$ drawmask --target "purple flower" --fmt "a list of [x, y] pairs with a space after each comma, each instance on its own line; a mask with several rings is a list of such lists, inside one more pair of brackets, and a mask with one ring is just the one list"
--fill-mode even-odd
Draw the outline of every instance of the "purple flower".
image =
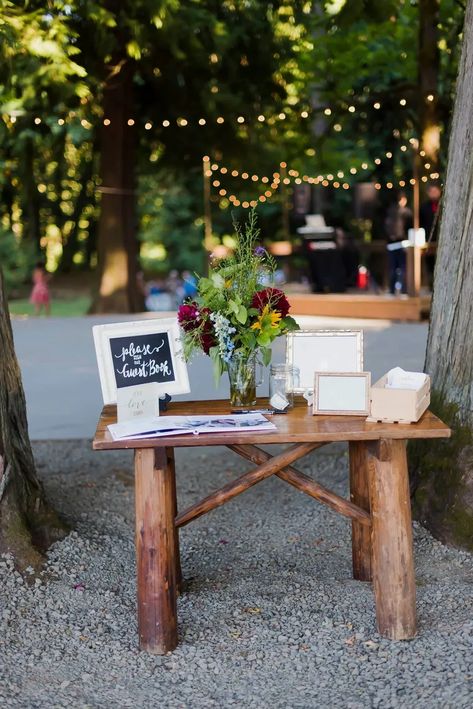
[[254, 251], [254, 255], [259, 256], [264, 256], [266, 252], [266, 250], [261, 246], [257, 246]]

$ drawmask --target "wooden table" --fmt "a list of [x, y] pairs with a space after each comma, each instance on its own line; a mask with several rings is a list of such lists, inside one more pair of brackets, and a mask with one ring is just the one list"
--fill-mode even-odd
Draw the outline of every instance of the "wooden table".
[[[107, 429], [108, 424], [116, 422], [116, 406], [106, 406], [101, 414], [93, 444], [95, 450], [135, 449], [135, 494], [139, 640], [141, 649], [160, 654], [174, 649], [178, 643], [176, 601], [181, 581], [178, 528], [228, 501], [272, 474], [352, 520], [353, 577], [361, 581], [373, 581], [378, 631], [382, 634], [396, 640], [412, 638], [416, 632], [415, 583], [413, 559], [411, 513], [406, 454], [407, 439], [441, 438], [450, 436], [450, 429], [428, 410], [416, 425], [367, 423], [364, 418], [349, 416], [311, 416], [305, 401], [299, 401], [288, 415], [271, 416], [277, 431], [261, 433], [251, 431], [162, 437], [153, 439], [113, 441]], [[174, 461], [174, 448], [207, 446], [225, 446], [254, 463], [256, 467], [183, 511], [177, 512]], [[295, 461], [327, 443], [346, 440], [349, 445], [350, 501], [346, 500], [291, 466]], [[174, 402], [167, 413], [172, 415], [229, 414], [229, 401]], [[291, 444], [273, 457], [257, 446], [269, 444]]]

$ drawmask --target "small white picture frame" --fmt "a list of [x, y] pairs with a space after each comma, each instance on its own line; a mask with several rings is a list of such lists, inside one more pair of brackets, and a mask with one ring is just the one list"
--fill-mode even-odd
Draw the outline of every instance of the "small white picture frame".
[[315, 371], [358, 372], [363, 372], [363, 330], [331, 330], [325, 329], [323, 330], [300, 330], [288, 334], [286, 342], [286, 358], [287, 364], [299, 368], [300, 374], [299, 385], [294, 388], [294, 392], [303, 394], [313, 390]]
[[176, 318], [157, 319], [98, 325], [93, 327], [93, 335], [104, 404], [117, 403], [117, 389], [157, 383], [162, 394], [182, 394], [190, 392], [190, 388], [187, 367], [182, 352], [182, 345], [179, 326]]
[[355, 373], [341, 372], [315, 372], [314, 379], [314, 390], [312, 411], [313, 415], [345, 415], [368, 416], [370, 408], [370, 390], [371, 376], [370, 372], [359, 372]]

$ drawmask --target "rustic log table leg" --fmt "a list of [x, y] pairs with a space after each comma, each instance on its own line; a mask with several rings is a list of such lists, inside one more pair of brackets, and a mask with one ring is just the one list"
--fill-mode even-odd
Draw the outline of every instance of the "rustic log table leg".
[[[350, 490], [350, 501], [369, 513], [370, 509], [368, 473], [368, 455], [365, 444], [361, 442], [353, 441], [349, 443]], [[352, 524], [352, 550], [353, 578], [362, 581], [372, 581], [371, 556], [371, 528], [353, 519]]]
[[378, 629], [381, 634], [395, 640], [410, 639], [416, 634], [415, 584], [413, 556], [411, 512], [406, 453], [406, 440], [381, 440], [369, 445], [369, 482], [372, 524], [372, 557], [374, 589]]
[[[169, 468], [172, 473], [171, 477], [172, 479], [173, 496], [174, 506], [174, 519], [176, 518], [178, 509], [177, 506], [177, 496], [175, 474], [175, 465], [174, 448], [170, 447], [166, 448], [167, 463]], [[180, 558], [179, 535], [179, 531], [176, 525], [174, 525], [175, 537], [175, 551], [176, 573], [176, 589], [179, 594], [182, 589], [182, 574]]]
[[156, 654], [163, 654], [174, 649], [177, 643], [176, 579], [175, 542], [175, 505], [173, 491], [173, 470], [169, 467], [166, 452], [163, 448], [135, 450], [135, 491], [136, 525], [137, 580], [138, 590], [138, 619], [140, 648]]

